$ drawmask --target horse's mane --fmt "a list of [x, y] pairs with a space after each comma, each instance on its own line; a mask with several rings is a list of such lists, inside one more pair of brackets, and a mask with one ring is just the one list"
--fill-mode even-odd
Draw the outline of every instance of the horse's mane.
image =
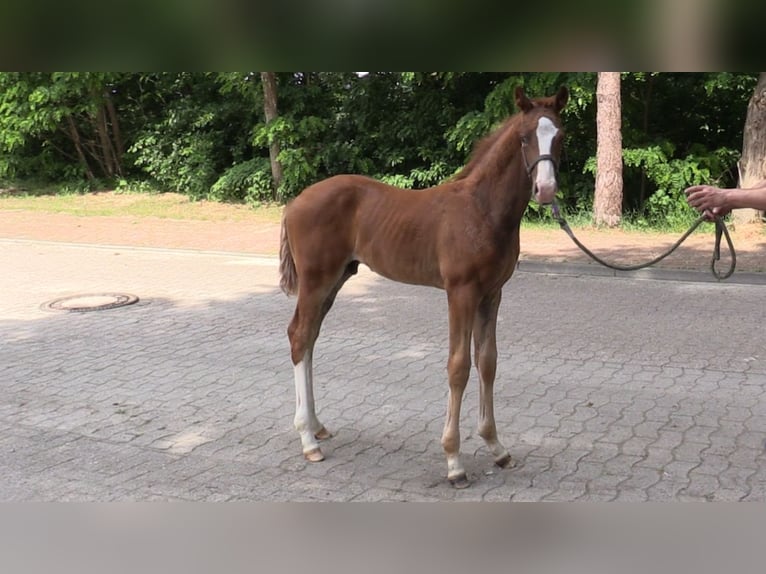
[[486, 136], [477, 141], [474, 145], [468, 161], [465, 165], [451, 180], [454, 181], [465, 179], [470, 175], [483, 160], [494, 146], [515, 124], [519, 115], [517, 114], [508, 119], [502, 124]]

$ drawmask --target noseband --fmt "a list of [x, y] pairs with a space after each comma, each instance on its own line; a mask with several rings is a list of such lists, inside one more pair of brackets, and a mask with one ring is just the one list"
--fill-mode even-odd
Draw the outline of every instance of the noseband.
[[[544, 154], [540, 155], [530, 164], [527, 158], [525, 150], [527, 146], [526, 142], [522, 142], [521, 149], [521, 153], [528, 177], [532, 181], [531, 177], [533, 169], [535, 168], [537, 164], [543, 161], [550, 161], [554, 167], [554, 173], [558, 174], [558, 163], [552, 154]], [[534, 197], [535, 188], [535, 184], [533, 181], [530, 191], [530, 197]]]
[[549, 161], [553, 163], [555, 173], [558, 173], [558, 165], [557, 161], [553, 155], [549, 154], [544, 154], [540, 155], [530, 164], [528, 161], [525, 151], [527, 144], [522, 141], [521, 148], [522, 156], [525, 166], [527, 174], [530, 178], [532, 172], [536, 165], [542, 161]]

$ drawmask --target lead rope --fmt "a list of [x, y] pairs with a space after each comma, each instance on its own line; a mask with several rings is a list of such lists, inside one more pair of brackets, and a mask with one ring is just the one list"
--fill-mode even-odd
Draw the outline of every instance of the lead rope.
[[[635, 265], [626, 266], [610, 263], [597, 256], [581, 243], [577, 238], [566, 221], [561, 214], [558, 204], [554, 201], [551, 207], [553, 217], [579, 248], [587, 255], [600, 264], [610, 269], [622, 271], [633, 271], [649, 267], [661, 261], [676, 250], [694, 231], [701, 223], [707, 220], [705, 215], [700, 216], [672, 247], [665, 253], [648, 262]], [[727, 279], [734, 273], [736, 265], [736, 253], [728, 230], [721, 217], [715, 216], [714, 220], [716, 233], [713, 255], [710, 268], [713, 275], [720, 281]], [[730, 267], [725, 273], [721, 273], [716, 269], [716, 264], [720, 259], [720, 246], [722, 237], [726, 238], [730, 256]]]

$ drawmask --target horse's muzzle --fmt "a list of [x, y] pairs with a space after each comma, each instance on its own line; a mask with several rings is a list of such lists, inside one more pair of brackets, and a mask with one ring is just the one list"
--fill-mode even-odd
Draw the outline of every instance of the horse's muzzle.
[[558, 188], [556, 180], [548, 180], [550, 181], [539, 182], [535, 182], [533, 189], [533, 197], [536, 202], [541, 205], [548, 205], [554, 202]]

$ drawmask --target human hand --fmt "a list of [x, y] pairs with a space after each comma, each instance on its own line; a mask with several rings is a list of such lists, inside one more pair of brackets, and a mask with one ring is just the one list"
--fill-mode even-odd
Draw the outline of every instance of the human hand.
[[690, 187], [685, 190], [686, 199], [688, 204], [700, 212], [709, 220], [713, 220], [717, 217], [722, 217], [729, 213], [732, 209], [728, 206], [727, 199], [728, 190], [708, 185], [696, 185]]

